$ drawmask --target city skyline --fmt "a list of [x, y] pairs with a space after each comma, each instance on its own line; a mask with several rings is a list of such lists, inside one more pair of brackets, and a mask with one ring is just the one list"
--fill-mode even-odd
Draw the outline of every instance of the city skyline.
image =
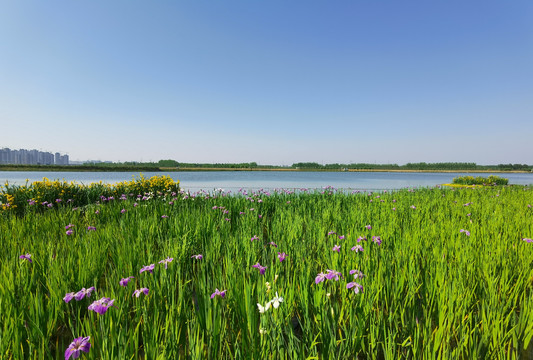
[[11, 165], [69, 165], [69, 158], [68, 154], [62, 154], [58, 152], [55, 153], [42, 151], [34, 149], [29, 150], [27, 149], [12, 149], [5, 147], [0, 149], [0, 164]]
[[35, 1], [6, 2], [0, 15], [0, 125], [5, 147], [56, 149], [75, 160], [130, 161], [147, 162], [168, 159], [191, 163], [243, 163], [286, 165], [299, 162], [338, 163], [359, 163], [474, 162], [478, 164], [533, 163], [529, 140], [533, 131], [533, 2], [521, 0], [506, 3], [490, 0], [425, 2], [421, 0], [368, 2], [340, 0], [332, 3], [310, 0], [255, 2], [231, 0], [215, 3], [201, 1], [148, 3]]

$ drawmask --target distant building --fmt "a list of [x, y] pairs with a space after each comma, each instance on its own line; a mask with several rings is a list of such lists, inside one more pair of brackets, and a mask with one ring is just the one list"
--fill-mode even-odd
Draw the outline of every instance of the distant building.
[[62, 155], [58, 153], [53, 154], [49, 152], [44, 152], [33, 149], [33, 150], [20, 149], [18, 150], [12, 150], [8, 148], [0, 149], [0, 164], [9, 164], [40, 165], [69, 165], [69, 159], [68, 155]]

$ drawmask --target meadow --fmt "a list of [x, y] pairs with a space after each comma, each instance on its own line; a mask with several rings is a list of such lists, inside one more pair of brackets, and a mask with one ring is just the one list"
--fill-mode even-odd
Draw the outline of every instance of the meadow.
[[312, 190], [240, 191], [232, 195], [221, 191], [186, 193], [179, 189], [179, 184], [163, 176], [109, 186], [100, 184], [88, 186], [47, 181], [16, 187], [6, 185], [0, 194], [0, 359], [61, 359], [68, 358], [103, 359], [271, 359], [399, 359], [528, 359], [533, 352], [533, 190], [529, 187], [508, 186], [408, 189], [385, 192], [347, 192], [330, 188]]

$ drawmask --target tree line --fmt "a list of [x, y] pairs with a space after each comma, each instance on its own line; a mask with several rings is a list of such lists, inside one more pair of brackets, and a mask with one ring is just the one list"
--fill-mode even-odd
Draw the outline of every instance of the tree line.
[[428, 163], [424, 162], [412, 163], [408, 163], [403, 165], [391, 164], [353, 163], [348, 164], [338, 163], [324, 164], [320, 164], [316, 162], [302, 162], [294, 163], [290, 166], [268, 165], [259, 165], [255, 162], [237, 163], [189, 163], [179, 162], [175, 160], [168, 159], [155, 162], [119, 162], [115, 163], [107, 162], [90, 162], [80, 165], [0, 165], [0, 170], [37, 170], [41, 169], [53, 171], [76, 170], [87, 171], [155, 171], [177, 169], [195, 169], [199, 170], [206, 169], [228, 169], [245, 170], [268, 169], [283, 169], [325, 171], [370, 170], [379, 171], [397, 170], [426, 171], [533, 171], [533, 165], [521, 164], [513, 164], [479, 165], [475, 163], [465, 162], [450, 162]]

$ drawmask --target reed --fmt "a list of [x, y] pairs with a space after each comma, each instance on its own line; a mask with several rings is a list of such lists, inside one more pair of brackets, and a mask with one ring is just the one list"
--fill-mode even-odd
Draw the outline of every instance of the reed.
[[[75, 338], [90, 336], [90, 350], [81, 356], [88, 359], [259, 358], [413, 358], [502, 358], [517, 359], [531, 356], [533, 329], [533, 208], [533, 193], [530, 188], [494, 187], [455, 189], [434, 188], [375, 193], [347, 193], [330, 188], [317, 191], [242, 191], [232, 196], [220, 191], [192, 193], [163, 188], [146, 194], [143, 187], [103, 199], [99, 197], [83, 206], [58, 206], [39, 210], [30, 206], [18, 214], [8, 209], [0, 211], [0, 359], [46, 358], [61, 359]], [[115, 302], [101, 313], [90, 310], [88, 306], [105, 297]], [[90, 296], [64, 302], [65, 295], [94, 287]], [[148, 289], [135, 297], [134, 290]], [[132, 276], [124, 287], [121, 280]]]

